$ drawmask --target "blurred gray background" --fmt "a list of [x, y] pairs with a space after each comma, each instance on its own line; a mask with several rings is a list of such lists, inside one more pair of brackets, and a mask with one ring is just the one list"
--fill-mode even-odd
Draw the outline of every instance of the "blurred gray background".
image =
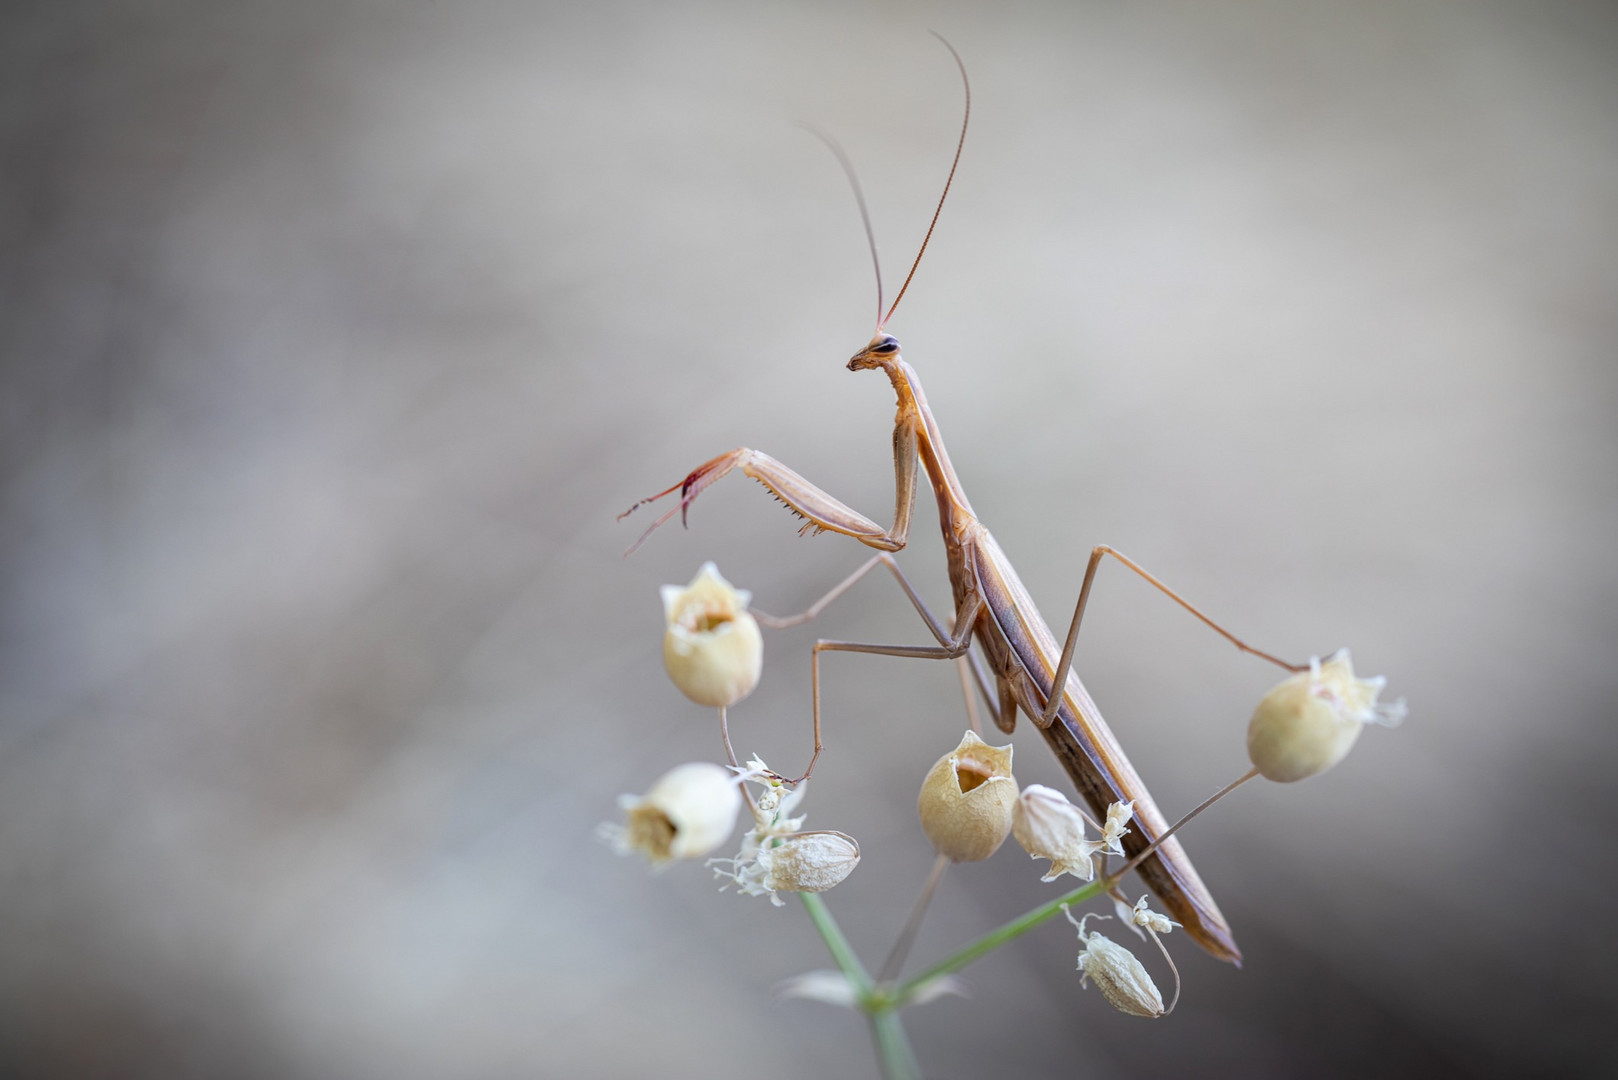
[[[1312, 783], [1250, 786], [1184, 834], [1248, 955], [1238, 972], [1171, 938], [1187, 984], [1178, 1013], [1154, 1024], [1118, 1015], [1078, 982], [1071, 928], [1056, 923], [968, 970], [970, 993], [908, 1014], [922, 1059], [934, 1075], [1588, 1075], [1611, 1040], [1614, 728], [1615, 349], [1618, 333], [1618, 11], [1605, 3], [583, 3], [9, 4], [0, 26], [0, 588], [0, 1072], [15, 1077], [867, 1076], [874, 1060], [854, 1014], [771, 995], [779, 979], [829, 964], [801, 911], [720, 893], [700, 865], [650, 875], [591, 836], [616, 803], [680, 761], [719, 756], [712, 714], [683, 700], [660, 672], [658, 584], [685, 581], [710, 557], [768, 612], [799, 611], [866, 556], [852, 541], [805, 538], [757, 486], [733, 477], [626, 561], [642, 523], [613, 515], [732, 445], [761, 447], [875, 518], [890, 513], [892, 392], [842, 363], [871, 333], [872, 284], [857, 212], [833, 160], [795, 121], [835, 132], [861, 169], [893, 291], [927, 224], [960, 122], [960, 84], [931, 27], [960, 47], [975, 81], [973, 132], [932, 248], [891, 328], [922, 376], [967, 490], [1052, 621], [1066, 622], [1091, 544], [1119, 546], [1260, 646], [1297, 658], [1345, 644], [1412, 706], [1403, 730], [1371, 730], [1342, 767]], [[856, 834], [865, 862], [828, 901], [873, 964], [886, 950], [931, 860], [912, 810], [918, 780], [965, 726], [954, 671], [942, 664], [837, 656], [827, 662], [827, 749], [806, 804], [811, 824]], [[1170, 817], [1242, 770], [1245, 717], [1273, 678], [1118, 567], [1107, 567], [1078, 649], [1080, 669]], [[815, 636], [916, 643], [925, 633], [889, 580], [872, 578], [813, 626], [770, 635], [764, 685], [731, 715], [739, 747], [795, 771], [808, 757], [808, 646]], [[919, 964], [1052, 894], [1020, 850], [948, 874], [915, 954]], [[934, 602], [948, 595], [926, 496], [904, 564]], [[1065, 783], [1027, 725], [1015, 737], [1022, 782]]]

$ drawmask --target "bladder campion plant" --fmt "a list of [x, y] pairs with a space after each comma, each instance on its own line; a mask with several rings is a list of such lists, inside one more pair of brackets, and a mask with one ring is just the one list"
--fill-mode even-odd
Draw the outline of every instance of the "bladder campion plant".
[[[1229, 926], [1175, 835], [1183, 825], [1254, 776], [1287, 783], [1321, 773], [1343, 759], [1365, 722], [1397, 723], [1404, 705], [1378, 705], [1383, 680], [1356, 678], [1347, 650], [1294, 665], [1244, 643], [1130, 559], [1106, 546], [1093, 547], [1066, 636], [1060, 646], [1001, 549], [970, 507], [915, 372], [885, 329], [919, 266], [958, 165], [970, 115], [971, 89], [958, 53], [946, 41], [966, 88], [966, 117], [938, 209], [898, 295], [884, 314], [881, 275], [868, 213], [852, 168], [838, 144], [822, 134], [854, 187], [878, 279], [876, 334], [846, 363], [850, 371], [881, 370], [899, 399], [894, 438], [897, 509], [886, 529], [760, 451], [740, 447], [710, 460], [671, 487], [633, 507], [679, 492], [677, 505], [655, 521], [631, 550], [735, 468], [758, 481], [805, 522], [801, 531], [846, 535], [880, 551], [807, 611], [781, 619], [749, 609], [750, 593], [733, 589], [709, 562], [688, 587], [665, 586], [664, 663], [677, 686], [694, 702], [716, 708], [729, 773], [721, 784], [707, 771], [700, 782], [670, 783], [683, 770], [713, 770], [707, 763], [680, 766], [640, 798], [624, 796], [628, 822], [605, 829], [622, 852], [639, 851], [655, 862], [708, 856], [724, 842], [713, 825], [745, 802], [754, 817], [737, 856], [709, 860], [728, 886], [750, 895], [797, 892], [838, 967], [789, 981], [788, 992], [857, 1008], [868, 1016], [885, 1076], [920, 1075], [899, 1019], [899, 1010], [954, 989], [957, 970], [1075, 905], [1105, 896], [1132, 930], [1154, 941], [1174, 971], [1161, 938], [1178, 929], [1215, 957], [1239, 964], [1240, 954]], [[874, 975], [853, 952], [820, 895], [845, 879], [859, 861], [858, 844], [844, 833], [803, 831], [803, 815], [793, 816], [821, 753], [820, 658], [824, 651], [954, 660], [965, 666], [1001, 731], [1010, 734], [1020, 712], [1031, 720], [1055, 753], [1091, 812], [1041, 784], [1018, 790], [1010, 746], [994, 747], [972, 729], [928, 771], [917, 800], [922, 829], [936, 851], [935, 865], [891, 951]], [[1241, 650], [1285, 669], [1289, 676], [1261, 699], [1249, 725], [1248, 748], [1253, 767], [1170, 826], [1072, 668], [1077, 636], [1096, 571], [1110, 554]], [[819, 639], [811, 651], [814, 751], [802, 775], [791, 780], [755, 759], [740, 766], [730, 743], [727, 714], [758, 682], [762, 642], [758, 624], [777, 629], [811, 619], [879, 564], [892, 573], [931, 632], [935, 644], [894, 646]], [[987, 859], [1010, 834], [1035, 859], [1050, 860], [1045, 882], [1070, 874], [1084, 883], [991, 931], [909, 978], [900, 978], [915, 932], [948, 864]], [[1166, 1015], [1179, 999], [1179, 975], [1167, 1007], [1145, 966], [1123, 946], [1086, 927], [1089, 920], [1115, 917], [1092, 913], [1072, 920], [1082, 947], [1076, 966], [1116, 1009], [1145, 1018]], [[948, 623], [928, 609], [890, 554], [906, 546], [917, 482], [923, 472], [936, 496], [955, 608]], [[1130, 903], [1122, 882], [1135, 870], [1166, 912], [1154, 911], [1146, 894]], [[664, 806], [670, 788], [691, 794], [692, 805]], [[687, 836], [681, 813], [701, 835]]]

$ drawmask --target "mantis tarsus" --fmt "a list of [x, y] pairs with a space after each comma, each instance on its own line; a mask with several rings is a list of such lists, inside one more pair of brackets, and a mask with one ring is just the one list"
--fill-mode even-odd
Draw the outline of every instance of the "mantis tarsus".
[[[937, 659], [968, 658], [1000, 730], [1011, 733], [1019, 710], [1031, 718], [1090, 807], [1101, 817], [1112, 802], [1134, 802], [1134, 827], [1124, 841], [1132, 858], [1168, 830], [1167, 823], [1071, 665], [1079, 627], [1101, 558], [1113, 555], [1241, 649], [1293, 671], [1296, 667], [1244, 644], [1131, 560], [1104, 545], [1092, 550], [1066, 640], [1059, 644], [995, 539], [976, 516], [955, 473], [915, 370], [901, 358], [899, 342], [885, 330], [925, 251], [959, 161], [970, 116], [971, 92], [960, 56], [946, 40], [966, 86], [966, 115], [944, 192], [911, 271], [885, 315], [878, 267], [878, 324], [874, 337], [846, 363], [849, 371], [882, 370], [891, 382], [898, 406], [893, 437], [896, 489], [894, 519], [887, 529], [849, 507], [769, 455], [742, 446], [698, 466], [679, 483], [629, 509], [679, 491], [679, 504], [652, 524], [640, 541], [679, 512], [682, 518], [700, 492], [736, 468], [756, 480], [804, 521], [804, 531], [841, 533], [881, 552], [804, 614], [776, 625], [806, 620], [880, 562], [893, 572], [934, 637], [936, 645], [904, 646], [820, 640], [811, 652], [815, 750], [802, 779], [807, 779], [821, 751], [819, 657], [825, 650]], [[1239, 965], [1241, 956], [1226, 921], [1176, 837], [1169, 837], [1137, 868], [1145, 881], [1187, 933], [1212, 955]], [[907, 545], [919, 463], [935, 494], [953, 594], [954, 619], [947, 625], [930, 611], [889, 555]], [[847, 157], [823, 134], [853, 184], [875, 263], [876, 250], [865, 204]], [[971, 650], [974, 639], [988, 670]]]

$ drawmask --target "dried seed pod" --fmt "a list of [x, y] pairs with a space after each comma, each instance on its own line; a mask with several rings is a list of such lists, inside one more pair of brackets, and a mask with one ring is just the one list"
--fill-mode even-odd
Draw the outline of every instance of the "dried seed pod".
[[1031, 858], [1051, 859], [1051, 866], [1041, 881], [1051, 881], [1065, 873], [1087, 881], [1093, 880], [1095, 870], [1093, 857], [1102, 847], [1102, 843], [1085, 840], [1085, 818], [1079, 810], [1062, 792], [1043, 785], [1034, 784], [1022, 789], [1014, 809], [1012, 828], [1013, 835]]
[[774, 845], [761, 848], [757, 862], [764, 872], [761, 883], [767, 891], [824, 892], [845, 880], [860, 861], [860, 849], [854, 838], [838, 831], [813, 831], [794, 834], [781, 838]]
[[983, 860], [994, 853], [1010, 832], [1019, 789], [1011, 771], [1012, 746], [992, 747], [971, 731], [967, 731], [957, 748], [937, 761], [925, 778], [918, 800], [918, 810], [924, 831], [938, 852], [956, 862]]
[[806, 784], [788, 790], [759, 758], [753, 758], [742, 777], [759, 785], [762, 789], [753, 802], [755, 825], [745, 834], [741, 850], [735, 857], [709, 859], [716, 875], [734, 884], [742, 894], [754, 896], [769, 894], [773, 905], [783, 906], [778, 891], [823, 892], [842, 882], [860, 862], [859, 844], [849, 835], [832, 830], [800, 831], [806, 815], [790, 816], [806, 794]]
[[1097, 933], [1091, 933], [1086, 942], [1086, 948], [1079, 958], [1079, 968], [1084, 974], [1081, 984], [1086, 979], [1093, 981], [1106, 999], [1117, 1009], [1128, 1014], [1148, 1018], [1163, 1016], [1164, 1007], [1160, 992], [1140, 961], [1126, 948]]
[[622, 795], [618, 801], [627, 814], [625, 826], [605, 829], [621, 854], [639, 853], [654, 864], [708, 855], [731, 835], [742, 800], [736, 776], [724, 767], [706, 761], [679, 765], [660, 778], [643, 796]]
[[1165, 1010], [1161, 995], [1144, 966], [1129, 950], [1098, 933], [1087, 933], [1084, 925], [1090, 916], [1075, 920], [1063, 907], [1068, 918], [1078, 929], [1078, 935], [1085, 948], [1078, 956], [1078, 970], [1084, 973], [1081, 982], [1092, 981], [1111, 1005], [1120, 1011], [1135, 1016], [1154, 1018], [1162, 1016]]
[[752, 594], [732, 587], [718, 572], [714, 562], [705, 563], [688, 586], [665, 585], [660, 589], [667, 619], [662, 658], [673, 682], [688, 698], [701, 705], [731, 706], [751, 693], [759, 681], [762, 662], [762, 639], [756, 619], [746, 610]]
[[1324, 661], [1311, 657], [1310, 671], [1297, 673], [1272, 688], [1258, 704], [1249, 726], [1247, 740], [1249, 757], [1264, 777], [1277, 782], [1292, 782], [1313, 776], [1332, 768], [1348, 754], [1366, 722], [1394, 726], [1405, 717], [1403, 700], [1380, 706], [1376, 701], [1385, 684], [1385, 678], [1356, 679], [1348, 649], [1341, 649]]

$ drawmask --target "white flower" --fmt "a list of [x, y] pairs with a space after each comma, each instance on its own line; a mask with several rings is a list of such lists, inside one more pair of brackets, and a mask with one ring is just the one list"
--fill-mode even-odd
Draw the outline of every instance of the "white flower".
[[845, 880], [861, 859], [858, 844], [853, 838], [836, 831], [799, 832], [807, 815], [788, 816], [803, 798], [806, 784], [792, 791], [779, 781], [761, 760], [753, 758], [742, 776], [763, 788], [754, 801], [755, 826], [744, 835], [742, 848], [734, 858], [709, 859], [716, 875], [731, 882], [745, 895], [769, 895], [774, 906], [783, 906], [778, 891], [824, 892]]
[[1170, 933], [1172, 929], [1183, 925], [1169, 919], [1164, 915], [1150, 910], [1148, 906], [1148, 896], [1142, 895], [1135, 904], [1130, 914], [1131, 920], [1135, 925], [1161, 934]]
[[1126, 827], [1133, 815], [1133, 801], [1127, 802], [1116, 802], [1109, 805], [1102, 833], [1103, 846], [1107, 852], [1121, 856], [1125, 854], [1121, 844], [1122, 837], [1131, 831]]
[[992, 747], [968, 729], [956, 749], [938, 760], [926, 776], [917, 802], [923, 829], [937, 851], [956, 862], [988, 859], [1010, 833], [1018, 786], [1011, 772], [1012, 746]]
[[758, 624], [747, 608], [752, 594], [732, 587], [718, 572], [714, 562], [705, 562], [688, 586], [665, 585], [660, 588], [667, 622], [662, 652], [665, 666], [675, 685], [691, 700], [707, 706], [730, 706], [747, 696], [758, 684], [762, 662], [762, 640]]
[[773, 906], [783, 906], [779, 891], [824, 892], [842, 882], [858, 864], [860, 857], [859, 845], [853, 838], [840, 832], [825, 830], [766, 837], [760, 842], [749, 841], [735, 859], [710, 859], [716, 875], [730, 880], [746, 895], [770, 895]]
[[1093, 857], [1105, 844], [1085, 839], [1085, 819], [1082, 813], [1062, 792], [1036, 783], [1022, 790], [1015, 805], [1012, 824], [1013, 835], [1032, 859], [1051, 859], [1051, 866], [1041, 881], [1051, 881], [1066, 873], [1085, 881], [1093, 880], [1095, 869]]
[[760, 785], [761, 790], [754, 800], [755, 828], [748, 835], [783, 835], [798, 831], [806, 817], [787, 817], [805, 797], [807, 783], [801, 783], [795, 788], [789, 788], [761, 759], [754, 757], [747, 762], [746, 770], [741, 773], [741, 778]]
[[1165, 1010], [1160, 993], [1142, 964], [1130, 951], [1098, 933], [1086, 933], [1085, 923], [1091, 915], [1076, 920], [1063, 904], [1065, 916], [1078, 928], [1078, 935], [1085, 948], [1078, 956], [1078, 970], [1084, 973], [1081, 982], [1092, 981], [1111, 1005], [1127, 1014], [1149, 1018], [1161, 1017]]
[[654, 864], [708, 855], [731, 835], [742, 800], [736, 776], [728, 769], [713, 763], [699, 762], [677, 766], [658, 780], [644, 796], [622, 795], [618, 802], [627, 815], [624, 826], [604, 825], [597, 831], [612, 843], [620, 854], [639, 853]]
[[1328, 770], [1344, 758], [1367, 723], [1395, 726], [1406, 717], [1404, 700], [1379, 705], [1377, 699], [1386, 682], [1385, 678], [1356, 679], [1348, 649], [1340, 649], [1325, 661], [1311, 657], [1310, 671], [1297, 673], [1272, 688], [1258, 704], [1249, 726], [1247, 741], [1250, 758], [1263, 776], [1277, 782], [1294, 782]]
[[1124, 926], [1131, 930], [1141, 940], [1146, 940], [1147, 936], [1144, 930], [1133, 922], [1133, 908], [1119, 893], [1113, 893], [1111, 897], [1114, 909], [1114, 915], [1120, 922]]

